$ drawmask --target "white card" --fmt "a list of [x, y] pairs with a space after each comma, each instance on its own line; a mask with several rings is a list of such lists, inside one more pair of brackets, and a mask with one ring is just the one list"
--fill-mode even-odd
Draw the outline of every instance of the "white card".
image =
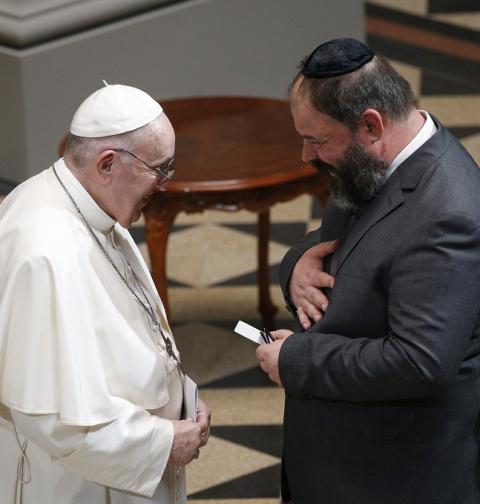
[[183, 415], [185, 419], [191, 418], [196, 421], [198, 401], [198, 387], [196, 383], [187, 375], [185, 375], [183, 390], [184, 395], [183, 404]]
[[259, 344], [265, 343], [260, 333], [262, 331], [242, 321], [238, 321], [238, 322], [234, 330], [235, 332], [256, 343]]

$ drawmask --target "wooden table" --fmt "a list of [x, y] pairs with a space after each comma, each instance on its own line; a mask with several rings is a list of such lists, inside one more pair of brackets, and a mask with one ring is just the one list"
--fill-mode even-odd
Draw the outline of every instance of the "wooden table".
[[166, 253], [168, 238], [174, 219], [179, 212], [201, 212], [208, 208], [230, 211], [245, 209], [258, 213], [258, 260], [259, 308], [265, 328], [273, 328], [273, 319], [277, 309], [271, 301], [269, 285], [268, 245], [270, 230], [269, 209], [276, 203], [290, 200], [304, 193], [315, 195], [325, 204], [328, 194], [328, 182], [325, 174], [319, 174], [312, 166], [301, 163], [301, 139], [294, 129], [287, 102], [281, 100], [243, 97], [196, 97], [161, 102], [176, 132], [176, 172], [174, 180], [153, 195], [144, 211], [146, 223], [146, 238], [151, 260], [153, 279], [170, 316], [166, 283]]

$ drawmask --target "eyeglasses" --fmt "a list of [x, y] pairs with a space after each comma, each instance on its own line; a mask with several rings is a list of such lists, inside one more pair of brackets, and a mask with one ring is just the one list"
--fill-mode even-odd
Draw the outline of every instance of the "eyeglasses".
[[[126, 153], [142, 163], [157, 177], [161, 177], [163, 183], [171, 180], [175, 173], [175, 159], [173, 158], [167, 162], [157, 166], [153, 166], [149, 164], [131, 152], [127, 150], [119, 148], [112, 148], [113, 151]], [[166, 164], [166, 167], [163, 166]]]

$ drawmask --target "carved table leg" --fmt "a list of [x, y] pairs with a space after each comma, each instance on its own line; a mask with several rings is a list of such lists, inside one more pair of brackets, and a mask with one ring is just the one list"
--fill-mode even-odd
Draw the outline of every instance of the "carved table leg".
[[270, 231], [270, 211], [258, 212], [258, 277], [259, 299], [259, 304], [258, 309], [262, 316], [263, 325], [268, 329], [274, 329], [274, 316], [277, 311], [277, 307], [272, 303], [270, 295], [269, 278], [269, 272], [268, 251]]
[[177, 212], [164, 210], [160, 212], [145, 212], [146, 230], [146, 239], [150, 256], [153, 279], [165, 308], [167, 317], [170, 323], [172, 323], [168, 299], [166, 272], [166, 257], [168, 238]]

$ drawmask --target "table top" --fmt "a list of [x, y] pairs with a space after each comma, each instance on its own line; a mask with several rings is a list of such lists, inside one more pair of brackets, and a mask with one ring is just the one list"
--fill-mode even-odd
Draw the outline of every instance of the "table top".
[[195, 97], [161, 101], [162, 106], [173, 125], [176, 135], [176, 171], [174, 179], [163, 187], [168, 192], [198, 192], [227, 191], [275, 186], [317, 174], [312, 166], [304, 164], [301, 160], [302, 140], [295, 130], [287, 101], [273, 99], [250, 97], [230, 97]]

